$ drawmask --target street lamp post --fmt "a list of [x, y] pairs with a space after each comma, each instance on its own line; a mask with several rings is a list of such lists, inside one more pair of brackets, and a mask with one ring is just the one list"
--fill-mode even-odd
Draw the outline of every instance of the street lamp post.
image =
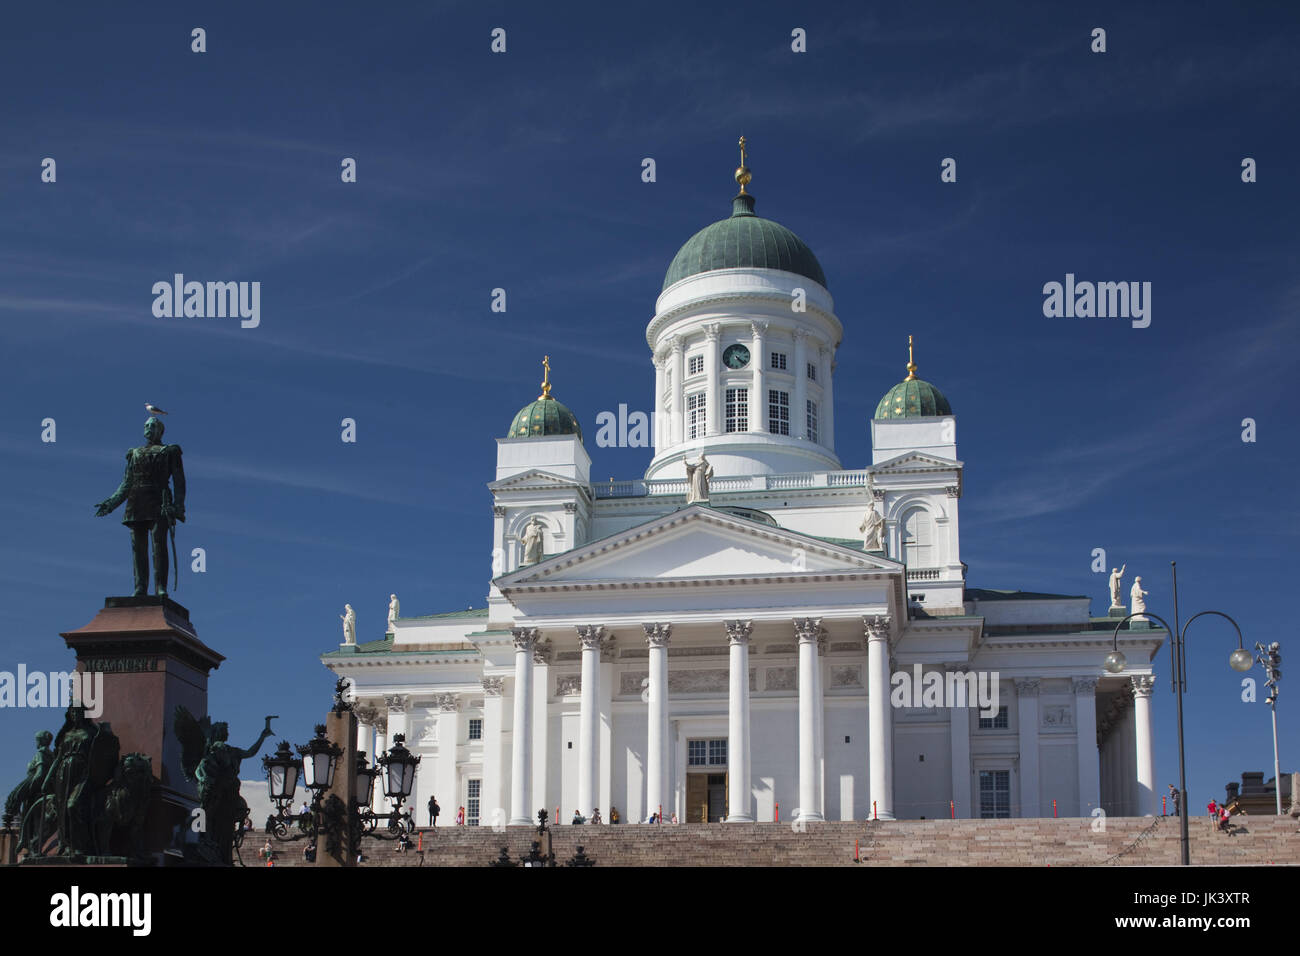
[[[1120, 628], [1133, 617], [1151, 618], [1159, 622], [1171, 636], [1172, 671], [1171, 682], [1176, 697], [1180, 795], [1180, 844], [1182, 865], [1190, 865], [1188, 811], [1190, 807], [1186, 783], [1183, 708], [1183, 693], [1186, 687], [1185, 654], [1185, 635], [1191, 623], [1200, 616], [1213, 615], [1227, 619], [1237, 631], [1239, 646], [1229, 657], [1229, 666], [1238, 671], [1249, 670], [1253, 663], [1251, 652], [1244, 649], [1240, 628], [1229, 615], [1216, 611], [1202, 611], [1189, 618], [1180, 631], [1175, 625], [1172, 629], [1164, 619], [1148, 611], [1126, 615], [1117, 623], [1113, 635], [1113, 650], [1105, 657], [1104, 668], [1117, 675], [1125, 669], [1126, 659], [1117, 644]], [[1176, 576], [1175, 578], [1175, 616], [1177, 621]]]

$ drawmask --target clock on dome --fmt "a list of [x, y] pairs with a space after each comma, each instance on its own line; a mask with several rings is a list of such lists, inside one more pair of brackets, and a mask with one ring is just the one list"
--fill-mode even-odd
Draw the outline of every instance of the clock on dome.
[[724, 350], [722, 358], [725, 366], [732, 369], [741, 369], [747, 366], [750, 360], [750, 352], [746, 346], [739, 344], [733, 344]]

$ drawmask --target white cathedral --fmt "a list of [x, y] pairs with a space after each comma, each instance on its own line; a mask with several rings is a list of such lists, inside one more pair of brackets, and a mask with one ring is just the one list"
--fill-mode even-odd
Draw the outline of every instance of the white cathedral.
[[[635, 824], [657, 814], [683, 822], [929, 818], [1137, 815], [1159, 812], [1152, 733], [1150, 662], [1166, 633], [1148, 624], [1125, 625], [1118, 638], [1129, 668], [1117, 676], [1103, 669], [1117, 618], [1093, 618], [1088, 597], [969, 588], [959, 542], [963, 474], [952, 407], [939, 388], [918, 378], [910, 353], [906, 378], [885, 392], [871, 419], [872, 462], [843, 465], [836, 454], [833, 379], [843, 329], [817, 257], [791, 230], [755, 214], [743, 154], [732, 215], [697, 232], [673, 257], [646, 333], [654, 368], [654, 455], [641, 479], [594, 481], [578, 418], [551, 394], [548, 366], [541, 396], [519, 411], [499, 445], [491, 491], [493, 571], [485, 608], [414, 617], [392, 613], [383, 639], [357, 643], [354, 632], [321, 660], [350, 681], [361, 723], [358, 748], [372, 758], [401, 734], [422, 759], [412, 803], [423, 826], [429, 797], [436, 796], [448, 824], [463, 806], [467, 825], [534, 824], [539, 808], [567, 823], [574, 813]], [[903, 694], [914, 684], [950, 691], [976, 687], [977, 680], [995, 682], [997, 709], [947, 694]]]

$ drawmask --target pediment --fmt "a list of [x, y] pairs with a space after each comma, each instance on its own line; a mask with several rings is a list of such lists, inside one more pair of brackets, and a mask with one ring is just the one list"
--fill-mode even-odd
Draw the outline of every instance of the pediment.
[[584, 483], [540, 469], [530, 469], [518, 474], [489, 483], [488, 487], [491, 491], [520, 490], [543, 488], [577, 488], [586, 487]]
[[498, 580], [501, 591], [542, 586], [611, 585], [642, 583], [653, 586], [706, 579], [787, 579], [797, 575], [879, 574], [901, 573], [902, 564], [785, 529], [772, 527], [697, 504], [665, 515], [635, 527], [511, 573]]
[[920, 472], [960, 470], [963, 466], [961, 461], [943, 458], [919, 451], [911, 451], [871, 466], [868, 470], [872, 475], [900, 474]]

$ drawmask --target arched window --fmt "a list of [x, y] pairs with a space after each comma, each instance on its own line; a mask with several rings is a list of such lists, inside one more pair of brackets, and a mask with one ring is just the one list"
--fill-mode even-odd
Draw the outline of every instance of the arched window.
[[903, 559], [908, 568], [926, 568], [934, 566], [933, 523], [929, 514], [924, 508], [914, 508], [906, 513], [901, 524], [901, 538], [903, 550]]

